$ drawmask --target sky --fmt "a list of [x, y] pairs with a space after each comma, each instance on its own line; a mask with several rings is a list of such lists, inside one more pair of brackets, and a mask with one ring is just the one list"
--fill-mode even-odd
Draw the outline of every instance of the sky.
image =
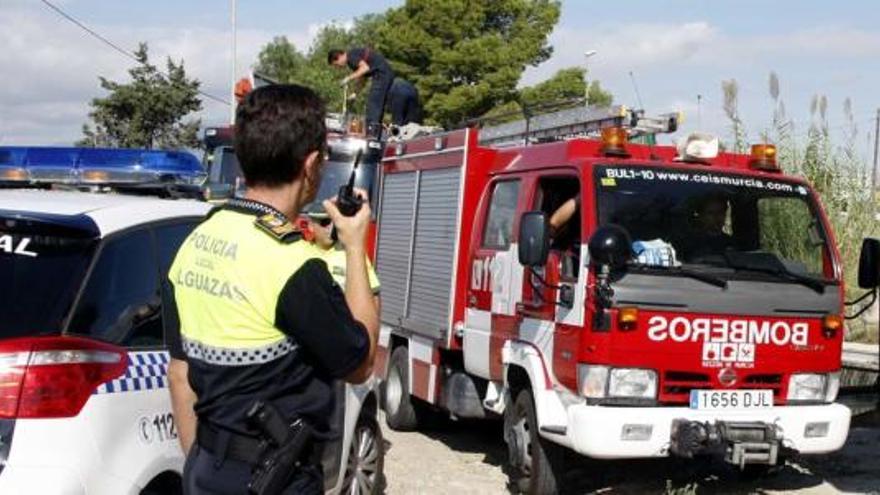
[[[617, 103], [646, 108], [649, 114], [683, 110], [686, 120], [679, 133], [660, 142], [700, 129], [727, 137], [730, 130], [722, 110], [721, 80], [736, 79], [740, 88], [740, 112], [753, 142], [770, 120], [774, 106], [768, 91], [769, 72], [774, 70], [779, 76], [781, 97], [798, 134], [805, 134], [810, 122], [810, 101], [816, 93], [828, 96], [828, 121], [833, 133], [844, 132], [843, 102], [850, 97], [857, 129], [856, 146], [859, 152], [870, 157], [875, 114], [880, 105], [880, 11], [873, 0], [802, 1], [784, 0], [682, 0], [614, 2], [585, 0], [563, 0], [561, 18], [549, 40], [555, 51], [550, 60], [526, 71], [520, 84], [535, 84], [563, 67], [586, 66], [590, 76], [613, 94]], [[37, 0], [0, 0], [0, 145], [67, 145], [79, 138], [91, 98], [102, 95], [97, 76], [123, 81], [132, 61], [107, 47]], [[183, 59], [188, 74], [201, 80], [203, 91], [228, 100], [232, 75], [230, 0], [166, 0], [136, 1], [100, 0], [52, 0], [57, 6], [118, 45], [133, 51], [139, 41], [149, 41], [152, 60]], [[331, 22], [347, 23], [354, 17], [400, 5], [402, 0], [324, 0], [316, 3], [299, 0], [254, 0], [237, 2], [237, 77], [247, 75], [261, 47], [275, 36], [284, 35], [299, 47], [306, 47], [322, 25]], [[221, 124], [229, 119], [229, 107], [205, 98], [198, 116], [205, 125]], [[635, 79], [641, 103], [632, 86]], [[591, 49], [596, 55], [583, 57]]]

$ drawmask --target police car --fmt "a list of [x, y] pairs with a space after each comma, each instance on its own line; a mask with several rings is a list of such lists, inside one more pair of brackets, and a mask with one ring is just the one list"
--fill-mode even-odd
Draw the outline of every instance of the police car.
[[[188, 153], [138, 150], [0, 147], [0, 456], [0, 493], [79, 494], [179, 494], [183, 460], [171, 408], [167, 374], [169, 357], [164, 340], [160, 284], [181, 242], [211, 208], [206, 202], [187, 199], [167, 199], [197, 192], [205, 174], [197, 159]], [[335, 420], [344, 434], [337, 444], [328, 446], [325, 467], [330, 492], [368, 493], [380, 488], [382, 460], [381, 434], [377, 433], [374, 384], [356, 387], [339, 386], [340, 398]]]

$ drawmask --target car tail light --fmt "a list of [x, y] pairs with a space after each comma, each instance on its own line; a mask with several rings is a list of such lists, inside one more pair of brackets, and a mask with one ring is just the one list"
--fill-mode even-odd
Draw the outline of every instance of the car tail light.
[[39, 337], [12, 339], [0, 342], [0, 418], [52, 418], [76, 416], [80, 411], [97, 386], [119, 376], [125, 372], [127, 365], [126, 350], [112, 345], [77, 337]]

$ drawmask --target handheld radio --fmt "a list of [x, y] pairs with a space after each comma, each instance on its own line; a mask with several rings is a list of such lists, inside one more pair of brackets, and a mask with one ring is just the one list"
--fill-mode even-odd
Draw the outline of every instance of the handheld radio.
[[[363, 150], [358, 150], [348, 182], [340, 187], [336, 199], [336, 206], [342, 215], [347, 216], [354, 216], [360, 209], [364, 201], [355, 195], [354, 190], [354, 186], [357, 170], [363, 154]], [[331, 239], [337, 242], [338, 238], [336, 229], [334, 227], [331, 234]]]

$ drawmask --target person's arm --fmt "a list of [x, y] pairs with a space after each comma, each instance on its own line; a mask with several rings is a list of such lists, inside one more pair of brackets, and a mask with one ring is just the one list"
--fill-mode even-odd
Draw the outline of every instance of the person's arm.
[[578, 205], [577, 204], [578, 197], [576, 197], [568, 200], [554, 211], [549, 220], [551, 230], [551, 234], [553, 234], [570, 220], [574, 215], [577, 210]]
[[170, 360], [167, 371], [173, 416], [177, 428], [179, 441], [184, 454], [187, 455], [195, 439], [197, 419], [194, 409], [197, 400], [197, 396], [191, 387], [188, 378], [188, 366], [181, 342], [179, 316], [173, 286], [167, 278], [162, 282], [162, 309], [166, 344], [169, 348]]
[[169, 385], [171, 396], [172, 410], [178, 433], [178, 439], [185, 456], [187, 455], [195, 439], [197, 423], [197, 419], [194, 409], [197, 398], [188, 381], [188, 366], [187, 362], [179, 359], [171, 358], [168, 368]]
[[344, 82], [347, 83], [356, 80], [360, 80], [372, 69], [365, 60], [361, 60], [358, 64], [357, 69], [353, 73], [349, 75], [344, 78]]
[[367, 359], [345, 379], [357, 383], [363, 382], [370, 376], [376, 351], [379, 331], [379, 322], [378, 309], [369, 283], [365, 243], [371, 212], [365, 191], [359, 189], [355, 192], [363, 201], [358, 213], [352, 217], [343, 216], [332, 201], [324, 201], [325, 210], [330, 215], [346, 254], [346, 275], [345, 298], [352, 315], [365, 327], [369, 336], [369, 349]]

